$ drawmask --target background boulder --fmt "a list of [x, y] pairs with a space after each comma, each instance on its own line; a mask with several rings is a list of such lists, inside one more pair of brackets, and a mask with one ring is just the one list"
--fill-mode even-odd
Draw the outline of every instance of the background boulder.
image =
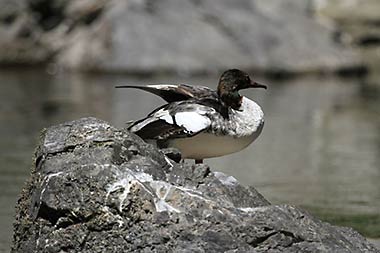
[[11, 6], [0, 11], [0, 45], [8, 50], [0, 51], [0, 63], [18, 63], [53, 62], [66, 68], [79, 70], [117, 72], [159, 72], [166, 71], [189, 72], [206, 72], [222, 70], [233, 67], [266, 72], [314, 72], [333, 71], [358, 67], [361, 63], [353, 52], [334, 42], [332, 29], [318, 23], [313, 18], [307, 1], [298, 1], [288, 0], [282, 1], [270, 0], [266, 1], [244, 0], [233, 1], [223, 0], [219, 1], [203, 0], [182, 1], [168, 0], [159, 1], [89, 0], [64, 1], [58, 0], [22, 0], [18, 1], [0, 0], [0, 6]]

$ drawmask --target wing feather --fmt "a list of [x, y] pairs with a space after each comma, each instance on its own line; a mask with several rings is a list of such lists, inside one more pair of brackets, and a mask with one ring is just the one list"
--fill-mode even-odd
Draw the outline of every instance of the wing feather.
[[144, 86], [130, 85], [116, 86], [116, 88], [133, 88], [143, 90], [159, 96], [169, 103], [174, 102], [187, 100], [192, 99], [201, 99], [205, 98], [218, 99], [216, 92], [207, 87], [201, 86], [192, 86], [184, 84], [156, 84], [154, 85], [148, 85]]
[[193, 136], [208, 129], [211, 125], [211, 120], [208, 116], [208, 114], [216, 112], [215, 109], [196, 103], [193, 101], [181, 101], [168, 104], [162, 107], [158, 110], [156, 110], [151, 113], [145, 118], [137, 122], [128, 128], [129, 130], [135, 133], [144, 139], [148, 139], [165, 140], [171, 138], [176, 138]]

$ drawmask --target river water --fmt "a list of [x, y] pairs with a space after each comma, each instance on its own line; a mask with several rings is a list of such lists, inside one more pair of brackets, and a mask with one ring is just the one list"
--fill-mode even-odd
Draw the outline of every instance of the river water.
[[[283, 81], [257, 78], [257, 81], [268, 84], [269, 90], [247, 90], [242, 93], [255, 100], [262, 106], [266, 116], [266, 120], [263, 132], [257, 141], [246, 149], [233, 155], [206, 160], [214, 171], [222, 171], [237, 178], [242, 184], [255, 186], [272, 203], [287, 203], [301, 206], [325, 220], [356, 227], [368, 236], [380, 237], [379, 225], [380, 221], [380, 100], [373, 94], [363, 93], [360, 81], [334, 78], [310, 77]], [[143, 117], [152, 110], [163, 103], [161, 99], [141, 91], [114, 89], [115, 84], [135, 84], [183, 82], [216, 87], [217, 75], [191, 77], [185, 76], [159, 76], [143, 78], [134, 76], [116, 75], [63, 74], [51, 67], [47, 70], [39, 69], [6, 69], [0, 71], [0, 225], [0, 251], [9, 251], [12, 233], [12, 224], [15, 204], [22, 187], [29, 174], [33, 153], [40, 130], [51, 125], [87, 116], [93, 116], [110, 122], [117, 127], [123, 127], [125, 122]]]

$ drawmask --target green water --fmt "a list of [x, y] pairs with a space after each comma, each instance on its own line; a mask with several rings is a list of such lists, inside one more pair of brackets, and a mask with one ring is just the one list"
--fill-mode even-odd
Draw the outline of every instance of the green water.
[[[284, 81], [273, 81], [257, 78], [270, 87], [267, 91], [247, 91], [243, 93], [261, 104], [266, 114], [266, 123], [262, 134], [256, 142], [241, 152], [229, 156], [207, 160], [215, 171], [222, 171], [234, 176], [245, 185], [253, 185], [268, 199], [274, 203], [288, 203], [301, 206], [325, 220], [337, 224], [354, 227], [367, 236], [380, 237], [379, 227], [380, 193], [380, 101], [375, 94], [363, 93], [360, 82], [356, 80], [311, 77]], [[200, 76], [191, 78], [184, 76], [159, 76], [147, 78], [127, 76], [107, 75], [49, 74], [43, 69], [9, 69], [0, 71], [0, 183], [0, 251], [9, 251], [12, 233], [12, 225], [15, 202], [24, 182], [28, 176], [35, 144], [40, 130], [45, 127], [65, 121], [87, 116], [94, 116], [110, 122], [118, 127], [123, 127], [124, 122], [142, 117], [162, 103], [160, 99], [139, 91], [113, 89], [116, 84], [128, 84], [184, 82], [214, 87], [219, 76]]]

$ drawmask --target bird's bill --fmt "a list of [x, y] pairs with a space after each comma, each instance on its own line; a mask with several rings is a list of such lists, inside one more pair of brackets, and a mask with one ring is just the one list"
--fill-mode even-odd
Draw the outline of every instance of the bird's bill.
[[267, 89], [267, 86], [256, 82], [255, 81], [251, 81], [251, 86], [250, 84], [249, 88], [262, 88]]

